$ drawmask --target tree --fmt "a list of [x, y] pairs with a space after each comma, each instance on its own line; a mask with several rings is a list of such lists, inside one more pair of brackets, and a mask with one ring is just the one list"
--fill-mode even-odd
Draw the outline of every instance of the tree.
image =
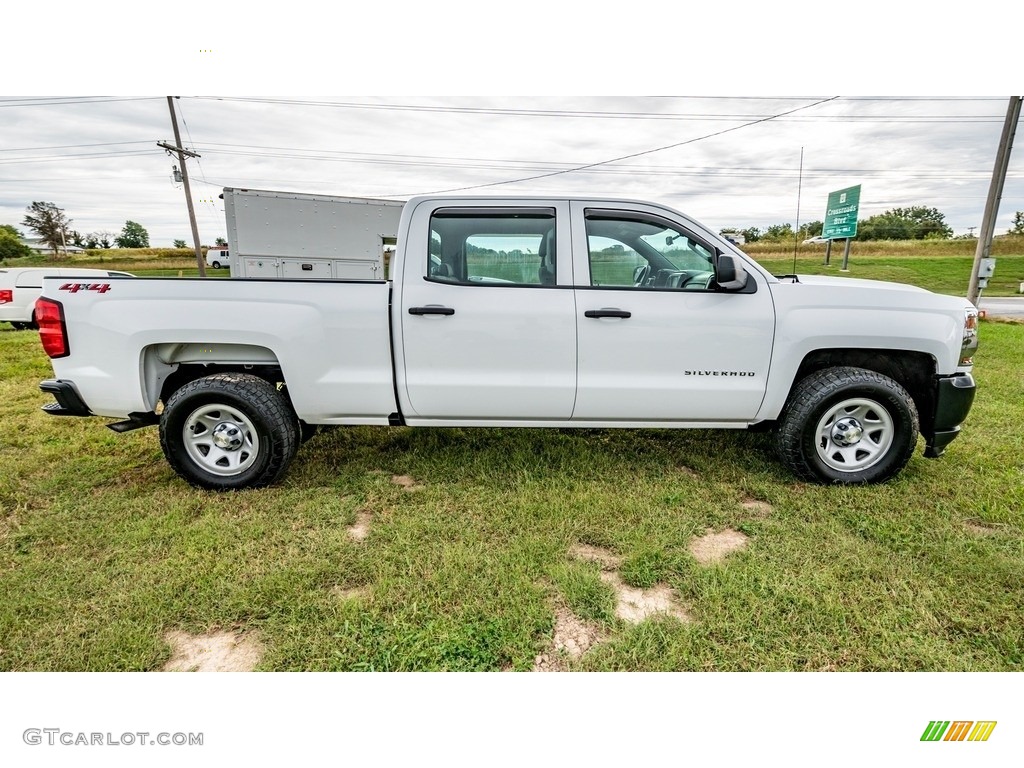
[[11, 225], [4, 224], [0, 226], [0, 233], [6, 232], [12, 236], [19, 239], [23, 237], [23, 235], [20, 230]]
[[823, 221], [814, 221], [800, 226], [800, 235], [802, 239], [805, 239], [821, 235], [823, 230]]
[[751, 227], [746, 229], [740, 230], [740, 233], [744, 235], [745, 240], [749, 243], [756, 242], [762, 238], [762, 234], [759, 228], [755, 227]]
[[222, 237], [216, 237], [215, 242], [216, 246], [227, 247], [228, 243], [226, 239]]
[[44, 243], [50, 246], [53, 250], [53, 259], [64, 246], [68, 238], [68, 228], [71, 222], [65, 215], [63, 210], [50, 202], [33, 202], [27, 209], [28, 213], [23, 220], [23, 225], [37, 233]]
[[1016, 211], [1013, 220], [1013, 226], [1008, 230], [1008, 234], [1015, 235], [1024, 235], [1024, 211]]
[[147, 230], [139, 224], [133, 221], [128, 220], [119, 236], [115, 238], [115, 242], [119, 248], [145, 248], [149, 247], [149, 236]]
[[173, 248], [187, 248], [186, 241], [182, 239], [175, 239], [173, 242]]
[[73, 245], [80, 248], [84, 248], [84, 239], [82, 235], [76, 230], [70, 232], [70, 240]]
[[21, 241], [19, 236], [12, 234], [12, 230], [18, 232], [8, 225], [2, 225], [0, 228], [0, 260], [19, 258], [32, 255], [32, 250]]
[[906, 208], [895, 208], [858, 223], [858, 238], [865, 240], [945, 239], [952, 237], [953, 229], [946, 224], [944, 215], [935, 208], [922, 206], [913, 206]]
[[793, 240], [795, 236], [791, 224], [787, 223], [769, 226], [760, 239], [764, 241], [774, 242], [787, 241]]

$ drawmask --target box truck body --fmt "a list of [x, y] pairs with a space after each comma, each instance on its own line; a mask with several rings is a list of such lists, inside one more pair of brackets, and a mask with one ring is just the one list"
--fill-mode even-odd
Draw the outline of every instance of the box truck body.
[[224, 197], [232, 277], [275, 279], [385, 280], [385, 253], [394, 249], [403, 202], [378, 199], [230, 188], [224, 188]]

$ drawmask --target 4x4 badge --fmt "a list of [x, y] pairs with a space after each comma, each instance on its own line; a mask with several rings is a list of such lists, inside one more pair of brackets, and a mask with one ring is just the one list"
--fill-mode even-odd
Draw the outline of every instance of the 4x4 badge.
[[110, 290], [111, 286], [109, 283], [66, 283], [60, 286], [59, 290], [64, 291], [68, 291], [72, 293], [76, 293], [81, 290], [95, 291], [102, 294]]

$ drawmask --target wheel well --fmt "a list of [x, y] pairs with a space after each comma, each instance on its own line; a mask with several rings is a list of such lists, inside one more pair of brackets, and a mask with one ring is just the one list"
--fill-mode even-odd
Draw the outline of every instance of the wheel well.
[[894, 380], [910, 393], [916, 406], [921, 423], [921, 431], [925, 434], [934, 415], [936, 360], [927, 353], [903, 350], [853, 349], [821, 349], [809, 353], [802, 362], [793, 383], [793, 388], [808, 375], [822, 369], [838, 366], [852, 366], [877, 372]]
[[163, 381], [160, 391], [159, 399], [165, 402], [176, 391], [190, 382], [204, 377], [220, 373], [244, 373], [257, 376], [276, 386], [285, 381], [280, 366], [262, 365], [210, 364], [182, 364]]

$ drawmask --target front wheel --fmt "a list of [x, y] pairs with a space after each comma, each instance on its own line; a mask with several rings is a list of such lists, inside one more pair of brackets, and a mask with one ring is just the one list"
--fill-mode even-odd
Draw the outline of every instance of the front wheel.
[[919, 431], [919, 418], [913, 399], [905, 389], [892, 379], [876, 372], [855, 367], [836, 367], [815, 372], [800, 382], [794, 390], [781, 418], [776, 437], [777, 450], [783, 462], [802, 478], [816, 482], [842, 484], [879, 483], [891, 478], [905, 467], [913, 453]]
[[180, 388], [168, 399], [160, 421], [160, 443], [166, 458], [176, 472], [191, 485], [212, 490], [234, 490], [264, 486], [277, 482], [297, 452], [299, 437], [296, 420], [286, 399], [273, 384], [250, 374], [223, 373], [197, 379]]

